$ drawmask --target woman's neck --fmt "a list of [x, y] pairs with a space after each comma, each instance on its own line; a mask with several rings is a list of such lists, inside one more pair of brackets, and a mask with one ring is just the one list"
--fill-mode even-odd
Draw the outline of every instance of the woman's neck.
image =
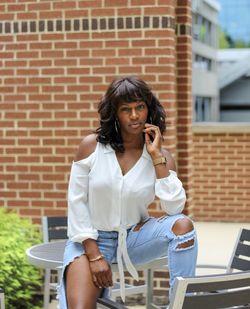
[[123, 143], [125, 150], [138, 149], [142, 149], [144, 145], [144, 141], [143, 136], [142, 136], [138, 138], [137, 138], [133, 136], [132, 138], [127, 138], [123, 139]]

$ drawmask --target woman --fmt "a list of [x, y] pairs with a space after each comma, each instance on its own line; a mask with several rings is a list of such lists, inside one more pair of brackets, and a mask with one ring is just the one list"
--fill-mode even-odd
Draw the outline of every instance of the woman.
[[[110, 263], [118, 262], [121, 285], [121, 295], [124, 300], [124, 289], [123, 262], [134, 279], [139, 279], [134, 265], [151, 261], [159, 257], [168, 255], [170, 278], [170, 284], [172, 288], [175, 276], [194, 276], [197, 253], [197, 241], [192, 221], [181, 213], [184, 207], [186, 198], [181, 181], [177, 178], [175, 164], [171, 154], [162, 148], [162, 135], [165, 130], [165, 112], [158, 100], [144, 81], [135, 77], [116, 78], [108, 88], [99, 105], [100, 127], [92, 134], [83, 139], [75, 156], [71, 172], [68, 195], [68, 232], [69, 240], [65, 249], [64, 264], [64, 274], [60, 290], [60, 309], [95, 308], [97, 298], [113, 284]], [[166, 213], [165, 217], [157, 218], [149, 217], [147, 208], [154, 200], [156, 195], [159, 199], [162, 208]]]

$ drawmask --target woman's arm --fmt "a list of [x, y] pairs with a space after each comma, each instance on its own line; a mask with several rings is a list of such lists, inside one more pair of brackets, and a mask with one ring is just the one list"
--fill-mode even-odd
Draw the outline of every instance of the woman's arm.
[[107, 287], [112, 286], [112, 273], [109, 265], [102, 255], [97, 245], [96, 240], [98, 237], [98, 231], [93, 226], [90, 216], [88, 206], [88, 177], [94, 152], [96, 147], [96, 136], [92, 134], [83, 139], [75, 155], [70, 177], [68, 196], [68, 233], [71, 240], [82, 243], [87, 257], [88, 258], [94, 284], [98, 287]]
[[68, 192], [68, 234], [69, 238], [73, 241], [82, 243], [82, 241], [88, 238], [97, 239], [98, 235], [97, 230], [93, 226], [90, 218], [88, 206], [88, 185], [89, 177], [88, 177], [91, 167], [91, 163], [94, 158], [94, 151], [96, 146], [95, 135], [90, 135], [84, 139], [81, 143], [75, 156], [75, 159], [72, 165], [69, 183]]
[[162, 138], [160, 130], [158, 127], [150, 124], [145, 124], [145, 130], [144, 128], [145, 137], [145, 141], [147, 148], [147, 150], [151, 157], [155, 170], [156, 175], [155, 192], [156, 196], [160, 199], [161, 207], [167, 214], [172, 215], [182, 212], [185, 205], [186, 199], [185, 191], [180, 180], [179, 180], [175, 171], [176, 169], [175, 163], [173, 158], [169, 152], [162, 149]]

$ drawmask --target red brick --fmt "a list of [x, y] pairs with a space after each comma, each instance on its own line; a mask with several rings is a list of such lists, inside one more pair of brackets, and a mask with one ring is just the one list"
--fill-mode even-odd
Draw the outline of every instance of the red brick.
[[145, 6], [145, 5], [149, 6], [153, 5], [152, 6], [156, 5], [156, 1], [154, 0], [147, 0], [147, 2], [144, 1], [146, 0], [131, 0], [131, 5], [134, 6], [141, 6], [139, 5]]
[[3, 21], [10, 21], [14, 20], [14, 14], [12, 13], [0, 13], [0, 20]]
[[110, 7], [108, 6], [113, 7], [117, 7], [121, 6], [126, 7], [128, 3], [127, 0], [104, 0], [104, 6], [107, 7], [105, 6]]
[[51, 9], [51, 4], [52, 3], [48, 2], [34, 3], [36, 2], [32, 3], [28, 3], [28, 10], [31, 11], [46, 11]]
[[66, 1], [62, 2], [53, 2], [52, 4], [54, 9], [72, 9], [76, 8], [76, 2], [70, 1]]
[[102, 2], [94, 0], [91, 0], [87, 1], [87, 0], [80, 1], [81, 0], [77, 1], [79, 7], [82, 8], [82, 7], [87, 8], [87, 7], [91, 8], [98, 7], [102, 7]]
[[[19, 42], [24, 42], [37, 41], [39, 40], [39, 36], [36, 34], [20, 34], [16, 36], [16, 40]], [[27, 49], [29, 49], [28, 46]], [[20, 49], [22, 49], [21, 47]]]
[[45, 50], [50, 49], [52, 49], [52, 42], [37, 42], [33, 43], [30, 43], [30, 49], [36, 49], [40, 50], [45, 49]]
[[64, 34], [60, 33], [45, 33], [47, 34], [42, 34], [41, 37], [42, 40], [47, 41], [45, 40], [55, 41], [59, 40], [61, 40], [59, 41], [64, 40]]
[[102, 8], [100, 9], [92, 9], [91, 12], [92, 17], [112, 16], [112, 17], [115, 16], [115, 10], [110, 8]]
[[[171, 16], [175, 15], [175, 10], [174, 6], [155, 6], [153, 7], [145, 7], [144, 10], [144, 14], [148, 16], [151, 15], [160, 15], [167, 16], [167, 15]], [[147, 4], [148, 6], [148, 1]]]
[[49, 112], [42, 112], [44, 111], [39, 112], [35, 111], [37, 112], [30, 112], [29, 116], [30, 116], [31, 119], [36, 118], [51, 118], [51, 113]]
[[36, 217], [41, 217], [42, 214], [40, 209], [26, 208], [25, 209], [21, 209], [20, 208], [19, 213], [21, 216], [30, 217], [28, 216], [33, 217], [31, 218], [38, 216]]
[[85, 10], [81, 10], [77, 9], [79, 10], [67, 10], [65, 13], [65, 17], [68, 18], [75, 18], [79, 17], [80, 18], [87, 17], [89, 13], [87, 9]]
[[50, 19], [61, 18], [63, 17], [63, 13], [62, 11], [58, 11], [52, 10], [54, 11], [43, 11], [39, 12], [39, 19]]
[[[77, 47], [77, 42], [55, 42], [54, 47], [55, 45], [55, 49], [76, 49]], [[86, 42], [85, 45], [86, 47]]]
[[19, 11], [16, 15], [17, 20], [30, 20], [30, 19], [32, 20], [37, 18], [37, 13], [33, 12], [25, 12], [19, 13]]
[[27, 201], [21, 200], [23, 201], [17, 200], [9, 200], [8, 199], [7, 204], [9, 208], [13, 207], [17, 208], [16, 207], [18, 208], [19, 207], [27, 207], [29, 206], [29, 202]]

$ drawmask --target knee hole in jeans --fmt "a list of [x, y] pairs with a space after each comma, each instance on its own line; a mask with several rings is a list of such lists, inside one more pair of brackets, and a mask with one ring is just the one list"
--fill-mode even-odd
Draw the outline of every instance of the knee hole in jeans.
[[[178, 219], [174, 224], [172, 228], [173, 233], [177, 236], [186, 234], [192, 231], [194, 228], [193, 224], [191, 220], [187, 218], [180, 218], [182, 219]], [[180, 243], [179, 243], [176, 249], [179, 249], [191, 247], [194, 245], [194, 238], [193, 238]]]

